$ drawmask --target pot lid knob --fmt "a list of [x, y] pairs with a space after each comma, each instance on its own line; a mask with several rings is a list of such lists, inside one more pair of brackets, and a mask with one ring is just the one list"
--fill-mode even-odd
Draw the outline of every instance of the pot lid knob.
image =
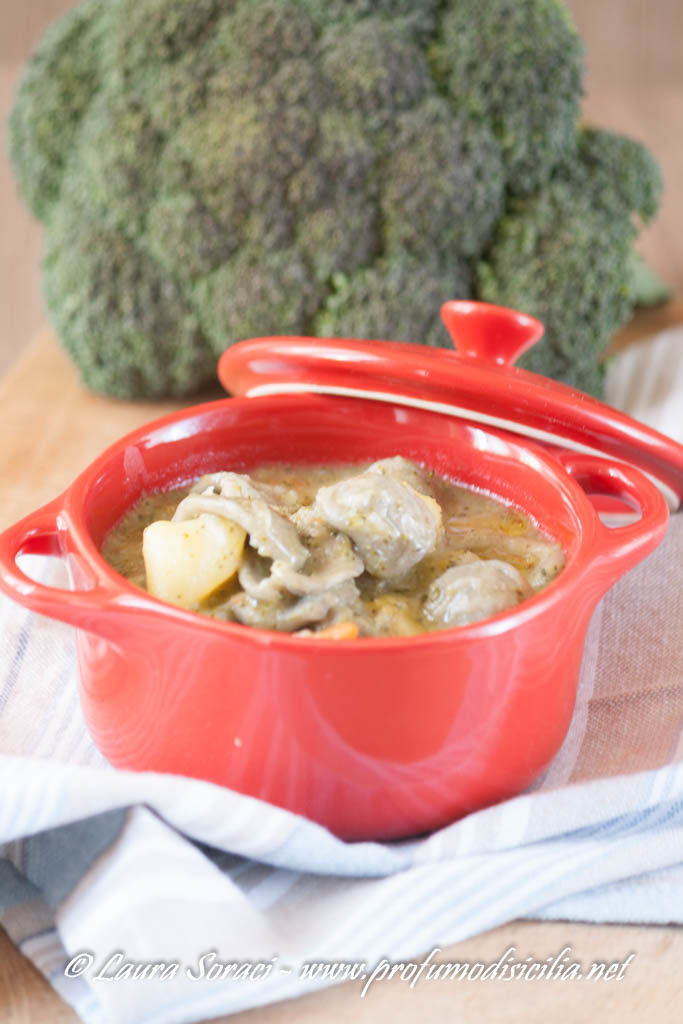
[[500, 365], [513, 365], [518, 358], [544, 335], [544, 325], [533, 317], [515, 310], [495, 305], [462, 300], [452, 300], [441, 305], [441, 317], [458, 353], [477, 360]]

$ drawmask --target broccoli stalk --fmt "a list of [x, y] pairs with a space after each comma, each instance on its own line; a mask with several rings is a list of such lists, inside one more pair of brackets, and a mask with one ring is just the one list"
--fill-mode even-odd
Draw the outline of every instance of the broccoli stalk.
[[143, 0], [86, 0], [49, 29], [27, 66], [10, 120], [10, 152], [25, 200], [46, 226], [44, 285], [49, 314], [88, 386], [122, 398], [192, 394], [214, 379], [216, 358], [225, 347], [247, 336], [277, 332], [391, 338], [438, 346], [450, 343], [439, 322], [439, 304], [452, 297], [474, 297], [512, 305], [544, 319], [548, 336], [526, 359], [527, 365], [593, 392], [600, 391], [599, 351], [633, 306], [636, 279], [631, 254], [637, 219], [648, 220], [656, 210], [661, 181], [655, 164], [639, 144], [608, 133], [576, 129], [582, 81], [582, 46], [561, 0]]

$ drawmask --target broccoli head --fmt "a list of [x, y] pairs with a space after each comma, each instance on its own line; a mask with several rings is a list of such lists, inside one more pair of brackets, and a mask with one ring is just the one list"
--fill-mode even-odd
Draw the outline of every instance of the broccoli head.
[[582, 47], [561, 0], [182, 0], [84, 0], [47, 32], [27, 66], [10, 120], [10, 152], [25, 199], [46, 227], [44, 275], [46, 304], [60, 336], [90, 388], [121, 397], [189, 395], [214, 380], [216, 358], [229, 344], [257, 333], [296, 333], [392, 338], [432, 345], [449, 344], [439, 321], [439, 304], [452, 297], [478, 297], [522, 308], [545, 319], [548, 337], [526, 358], [531, 366], [593, 391], [599, 388], [598, 352], [632, 307], [634, 218], [648, 219], [656, 209], [660, 184], [654, 161], [638, 144], [606, 132], [576, 129], [582, 77]]

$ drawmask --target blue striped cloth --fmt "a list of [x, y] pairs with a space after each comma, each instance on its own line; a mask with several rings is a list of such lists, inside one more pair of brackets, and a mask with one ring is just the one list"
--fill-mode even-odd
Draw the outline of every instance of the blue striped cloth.
[[[171, 1024], [191, 1021], [294, 996], [331, 982], [329, 977], [302, 977], [302, 964], [312, 961], [360, 962], [369, 975], [380, 959], [412, 958], [519, 917], [631, 922], [683, 922], [683, 515], [677, 514], [661, 547], [613, 588], [599, 606], [588, 632], [575, 713], [565, 743], [543, 777], [525, 794], [468, 817], [428, 837], [396, 843], [344, 843], [303, 818], [208, 783], [171, 776], [115, 771], [99, 755], [85, 729], [76, 693], [72, 631], [1, 599], [0, 747], [0, 921], [11, 937], [87, 1024]], [[611, 375], [611, 399], [674, 433], [675, 423], [656, 419], [659, 411], [681, 410], [681, 399], [671, 404], [666, 338], [615, 365]], [[106, 979], [127, 964], [166, 964], [165, 977]], [[252, 977], [208, 978], [209, 969], [234, 962]], [[57, 583], [58, 566], [41, 560], [32, 570]], [[660, 397], [647, 406], [647, 387]], [[651, 371], [655, 355], [663, 373]]]

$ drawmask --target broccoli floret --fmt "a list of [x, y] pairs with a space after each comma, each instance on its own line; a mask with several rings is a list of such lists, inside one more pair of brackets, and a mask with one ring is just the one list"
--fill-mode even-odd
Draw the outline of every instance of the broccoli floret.
[[458, 0], [448, 5], [442, 24], [442, 37], [431, 52], [434, 65], [454, 102], [488, 124], [502, 145], [508, 172], [508, 185], [512, 192], [527, 193], [542, 185], [551, 170], [574, 150], [579, 103], [582, 91], [582, 45], [561, 0]]
[[264, 256], [260, 248], [244, 246], [235, 259], [222, 265], [211, 274], [199, 280], [196, 286], [196, 306], [199, 311], [202, 324], [217, 353], [226, 349], [226, 338], [276, 334], [280, 332], [282, 323], [287, 323], [292, 333], [303, 333], [320, 303], [321, 287], [312, 278], [305, 263], [295, 249], [279, 249]]
[[439, 304], [454, 297], [491, 299], [534, 312], [547, 322], [548, 338], [527, 357], [527, 364], [595, 391], [599, 385], [598, 354], [613, 328], [627, 316], [634, 298], [632, 247], [636, 219], [646, 220], [656, 209], [660, 184], [654, 161], [635, 142], [608, 133], [576, 128], [582, 73], [580, 41], [560, 0], [171, 0], [87, 0], [49, 30], [26, 69], [10, 124], [11, 153], [22, 189], [33, 210], [46, 223], [45, 288], [51, 319], [90, 387], [122, 397], [190, 394], [214, 378], [216, 355], [245, 336], [287, 332], [401, 339], [431, 345], [450, 344], [439, 318]]
[[298, 4], [308, 10], [314, 19], [319, 22], [350, 25], [369, 16], [380, 16], [402, 24], [404, 28], [420, 38], [431, 36], [437, 31], [439, 9], [443, 0], [364, 0], [325, 0], [325, 4], [317, 0], [295, 0]]
[[419, 342], [431, 347], [447, 347], [449, 342], [441, 324], [433, 315], [450, 296], [470, 294], [470, 272], [465, 262], [446, 264], [432, 258], [418, 259], [402, 256], [377, 262], [371, 269], [362, 270], [348, 277], [339, 274], [332, 281], [333, 291], [314, 323], [315, 334], [325, 337], [360, 337]]
[[656, 164], [639, 144], [606, 132], [590, 130], [581, 135], [576, 158], [556, 172], [550, 184], [533, 196], [513, 201], [500, 224], [485, 261], [478, 266], [477, 291], [484, 300], [516, 306], [544, 321], [546, 337], [519, 361], [525, 368], [555, 376], [582, 390], [600, 394], [604, 369], [596, 357], [614, 331], [630, 317], [637, 297], [633, 269], [632, 244], [636, 235], [635, 216], [646, 219], [655, 211], [661, 183]]
[[[81, 190], [89, 204], [100, 209], [103, 217], [115, 223], [123, 233], [136, 240], [143, 237], [146, 211], [156, 192], [158, 164], [155, 152], [160, 140], [145, 109], [115, 93], [100, 91], [93, 99], [80, 124], [77, 156], [64, 174], [70, 176], [65, 190]], [[59, 207], [63, 200], [61, 196], [55, 207]]]
[[[371, 264], [382, 248], [379, 217], [374, 203], [351, 196], [330, 204], [302, 217], [299, 228], [298, 243], [312, 277], [326, 285], [339, 274], [350, 274]], [[322, 293], [323, 300], [327, 296], [329, 288]]]
[[439, 252], [445, 261], [452, 252], [469, 258], [482, 251], [503, 211], [505, 191], [505, 174], [500, 149], [487, 126], [466, 117], [454, 117], [443, 100], [433, 97], [426, 102], [398, 118], [396, 136], [387, 162], [381, 203], [386, 229], [386, 241], [389, 252], [404, 249], [422, 257]]
[[164, 66], [180, 59], [210, 37], [221, 14], [234, 7], [234, 0], [193, 0], [189, 3], [161, 0], [116, 0], [110, 5], [112, 21], [108, 27], [112, 33], [107, 54], [111, 60], [112, 69], [119, 77], [119, 84], [135, 88], [148, 69]]
[[37, 218], [44, 219], [59, 195], [65, 163], [76, 139], [81, 120], [98, 86], [98, 58], [105, 0], [86, 0], [49, 27], [25, 70], [10, 117], [9, 150], [25, 201]]
[[432, 91], [433, 85], [426, 57], [417, 43], [412, 41], [405, 32], [399, 31], [393, 23], [380, 18], [368, 18], [350, 26], [343, 34], [337, 25], [331, 26], [322, 38], [322, 70], [325, 77], [334, 87], [334, 106], [349, 112], [360, 112], [367, 129], [373, 130], [385, 128], [394, 122], [398, 113], [412, 107]]
[[627, 288], [629, 257], [634, 232], [628, 220], [616, 221], [593, 207], [588, 198], [563, 182], [557, 182], [536, 196], [516, 201], [500, 224], [486, 262], [479, 264], [477, 278], [478, 292], [483, 299], [503, 305], [514, 305], [542, 320], [546, 328], [545, 336], [520, 362], [521, 366], [557, 377], [574, 386], [591, 393], [599, 393], [603, 375], [595, 356], [601, 345], [627, 318], [631, 309]]
[[629, 213], [640, 218], [646, 224], [655, 214], [658, 208], [662, 189], [662, 180], [658, 165], [646, 148], [633, 139], [600, 129], [584, 128], [578, 134], [578, 158], [572, 167], [572, 178], [580, 188], [586, 190], [590, 194], [592, 202], [619, 218]]
[[180, 396], [197, 392], [215, 379], [215, 357], [196, 319], [175, 283], [147, 254], [93, 208], [87, 208], [71, 188], [55, 209], [46, 229], [46, 247], [43, 263], [46, 305], [61, 338], [79, 368], [85, 384], [96, 391], [122, 398]]

